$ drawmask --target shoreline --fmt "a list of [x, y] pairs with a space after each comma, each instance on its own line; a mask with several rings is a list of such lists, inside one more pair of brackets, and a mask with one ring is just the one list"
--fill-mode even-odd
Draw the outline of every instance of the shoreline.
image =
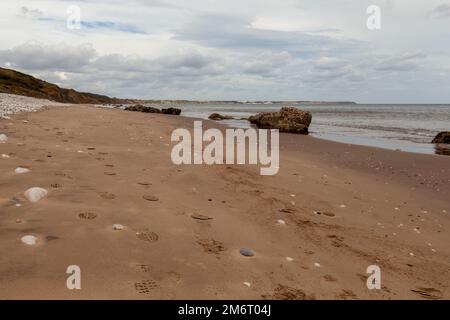
[[[448, 158], [351, 145], [305, 136], [280, 134], [280, 172], [274, 176], [259, 176], [259, 167], [246, 165], [173, 165], [170, 160], [170, 134], [174, 128], [192, 129], [193, 118], [139, 113], [81, 105], [68, 108], [45, 108], [36, 112], [13, 115], [11, 120], [0, 120], [0, 132], [8, 135], [8, 141], [0, 146], [10, 158], [0, 160], [0, 168], [5, 177], [0, 185], [0, 250], [11, 254], [0, 256], [0, 297], [4, 299], [26, 298], [45, 299], [314, 299], [421, 299], [433, 296], [446, 299], [450, 298], [450, 253], [449, 244], [450, 210], [447, 196], [450, 192], [450, 163]], [[65, 269], [72, 264], [80, 265], [82, 272], [82, 290], [67, 290]], [[376, 264], [382, 269], [382, 290], [368, 290], [365, 283], [367, 266]], [[49, 189], [49, 196], [37, 203], [29, 203], [23, 196], [24, 191], [33, 185]], [[25, 246], [19, 239], [26, 234], [34, 234], [39, 241], [36, 247]], [[225, 128], [221, 123], [201, 119], [206, 128]], [[252, 258], [238, 254], [241, 247], [251, 248], [255, 254]], [[19, 175], [13, 172], [19, 166], [29, 168], [31, 172]], [[95, 214], [93, 219], [80, 219], [80, 212]], [[197, 213], [212, 219], [204, 221], [192, 218]], [[154, 196], [159, 200], [146, 202], [143, 196]], [[113, 230], [113, 224], [123, 224], [124, 230]]]

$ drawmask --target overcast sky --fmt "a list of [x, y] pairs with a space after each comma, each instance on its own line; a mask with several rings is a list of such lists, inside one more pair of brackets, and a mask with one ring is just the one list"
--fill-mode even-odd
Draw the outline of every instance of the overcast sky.
[[[63, 0], [0, 0], [0, 66], [16, 69], [58, 84], [64, 87], [121, 97], [157, 99], [288, 100], [350, 100], [362, 103], [450, 103], [450, 0], [444, 0], [216, 0], [108, 0], [67, 1]], [[368, 6], [373, 4], [381, 7], [381, 30], [369, 30], [366, 25]], [[81, 10], [81, 29], [67, 29], [67, 8], [76, 4]]]

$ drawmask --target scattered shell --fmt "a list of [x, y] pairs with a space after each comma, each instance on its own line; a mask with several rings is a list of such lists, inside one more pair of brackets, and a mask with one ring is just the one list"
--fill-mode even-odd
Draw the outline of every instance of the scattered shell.
[[20, 207], [23, 206], [19, 203], [15, 204], [16, 207]]
[[37, 202], [42, 199], [48, 195], [48, 191], [45, 189], [37, 187], [33, 187], [33, 188], [28, 189], [24, 194], [28, 201], [29, 200], [31, 202]]
[[0, 134], [0, 143], [6, 143], [6, 142], [8, 139], [8, 137], [4, 134]]
[[243, 282], [244, 285], [248, 287], [251, 287], [251, 283], [247, 282]]
[[290, 197], [295, 197], [297, 195], [294, 194], [290, 194]]
[[278, 221], [277, 219], [277, 223], [281, 225], [286, 225], [286, 222], [283, 220], [279, 219]]
[[31, 235], [27, 235], [23, 237], [22, 236], [21, 241], [24, 243], [28, 245], [36, 245], [37, 241], [37, 237]]
[[2, 154], [2, 158], [10, 158], [10, 156], [6, 154]]
[[286, 257], [285, 259], [290, 262], [292, 262], [294, 259], [290, 257]]
[[314, 263], [314, 266], [317, 267], [321, 267], [320, 263], [316, 263], [318, 262]]
[[414, 256], [414, 253], [410, 252], [409, 254], [410, 256]]
[[394, 210], [397, 210], [395, 211], [401, 210], [397, 207], [395, 207]]
[[338, 207], [342, 208], [346, 208], [346, 205], [344, 204], [342, 204]]
[[114, 230], [123, 230], [124, 228], [124, 226], [120, 224], [114, 224], [113, 227]]
[[27, 173], [31, 171], [30, 169], [21, 167], [19, 167], [15, 169], [15, 173], [20, 174]]
[[248, 248], [241, 248], [240, 250], [240, 254], [247, 257], [251, 257], [255, 255], [254, 254], [252, 250]]

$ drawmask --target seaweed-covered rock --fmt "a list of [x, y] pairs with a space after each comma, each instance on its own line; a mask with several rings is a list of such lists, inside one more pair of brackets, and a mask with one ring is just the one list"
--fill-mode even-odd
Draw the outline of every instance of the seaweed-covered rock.
[[284, 132], [302, 134], [307, 134], [309, 133], [308, 129], [312, 119], [312, 115], [309, 111], [305, 111], [292, 107], [284, 107], [278, 112], [266, 112], [260, 113], [254, 116], [249, 117], [249, 121], [254, 124], [259, 128], [268, 129], [279, 129], [280, 132]]
[[171, 108], [163, 109], [162, 108], [162, 112], [163, 114], [174, 115], [180, 115], [181, 113], [181, 109], [170, 107]]
[[450, 132], [448, 131], [446, 132], [441, 132], [433, 139], [432, 143], [441, 144], [450, 144]]
[[124, 109], [124, 110], [129, 111], [141, 112], [148, 113], [161, 113], [161, 110], [158, 109], [153, 107], [149, 107], [142, 105], [138, 104], [138, 105], [129, 106]]

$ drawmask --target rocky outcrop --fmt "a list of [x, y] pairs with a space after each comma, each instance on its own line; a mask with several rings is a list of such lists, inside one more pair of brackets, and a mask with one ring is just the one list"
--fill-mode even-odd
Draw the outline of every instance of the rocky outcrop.
[[129, 106], [124, 109], [126, 111], [131, 111], [149, 113], [161, 113], [161, 110], [158, 109], [153, 107], [149, 107], [142, 105], [138, 104], [138, 105]]
[[227, 120], [234, 119], [233, 117], [219, 114], [220, 113], [213, 113], [208, 117], [210, 120], [214, 120], [218, 121], [223, 120]]
[[441, 132], [433, 139], [432, 143], [439, 144], [450, 144], [450, 132], [448, 131], [446, 132]]
[[307, 134], [309, 133], [308, 129], [312, 119], [312, 115], [309, 111], [305, 111], [291, 107], [284, 107], [278, 112], [268, 112], [260, 113], [254, 116], [249, 117], [249, 121], [254, 124], [259, 128], [266, 129], [279, 129], [280, 132], [294, 133], [301, 134]]
[[170, 115], [180, 115], [181, 111], [181, 109], [175, 108], [172, 107], [160, 110], [160, 109], [154, 107], [150, 107], [139, 104], [135, 105], [129, 106], [124, 109], [124, 110], [129, 111], [141, 112], [146, 113], [160, 113]]
[[174, 115], [180, 115], [181, 113], [181, 109], [170, 107], [171, 108], [163, 109], [161, 110], [163, 114]]
[[53, 101], [65, 103], [84, 104], [107, 104], [128, 103], [132, 102], [130, 100], [113, 98], [107, 96], [83, 92], [79, 92], [72, 89], [61, 88], [54, 84], [41, 80], [29, 75], [10, 69], [0, 68], [0, 93], [4, 93], [24, 96], [42, 99], [47, 99]]

